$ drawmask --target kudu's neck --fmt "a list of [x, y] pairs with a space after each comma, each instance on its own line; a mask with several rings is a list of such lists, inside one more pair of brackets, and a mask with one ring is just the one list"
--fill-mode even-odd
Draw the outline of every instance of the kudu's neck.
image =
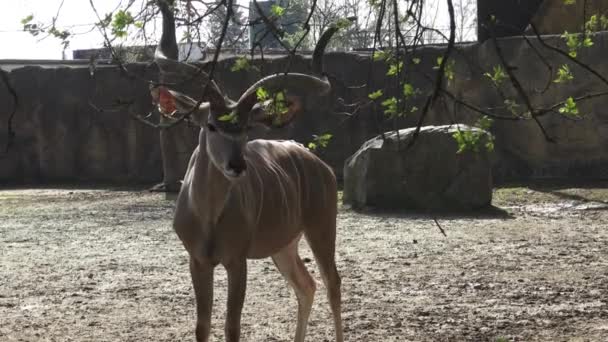
[[200, 209], [205, 219], [210, 221], [210, 223], [215, 223], [223, 211], [230, 193], [231, 188], [233, 185], [213, 163], [207, 151], [206, 131], [201, 127], [198, 146], [199, 151], [196, 163], [195, 173], [192, 184], [196, 192], [202, 201]]

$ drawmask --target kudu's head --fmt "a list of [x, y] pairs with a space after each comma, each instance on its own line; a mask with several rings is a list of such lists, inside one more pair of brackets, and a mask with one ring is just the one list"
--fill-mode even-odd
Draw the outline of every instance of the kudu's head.
[[[230, 180], [236, 180], [245, 174], [247, 166], [244, 156], [244, 151], [248, 138], [248, 133], [251, 128], [259, 125], [269, 128], [287, 126], [302, 110], [305, 96], [327, 94], [331, 88], [329, 81], [322, 74], [322, 58], [325, 48], [331, 37], [337, 30], [334, 26], [324, 33], [316, 47], [313, 56], [313, 72], [319, 76], [294, 73], [273, 74], [260, 80], [248, 88], [236, 102], [225, 95], [214, 81], [209, 79], [209, 75], [197, 67], [177, 61], [177, 47], [173, 14], [164, 0], [157, 0], [163, 16], [163, 33], [155, 54], [155, 61], [159, 67], [161, 86], [152, 89], [152, 96], [162, 112], [167, 115], [182, 114], [189, 114], [190, 119], [202, 127], [201, 142], [215, 167], [219, 170]], [[193, 78], [202, 79], [206, 84], [201, 101], [197, 101], [181, 93], [167, 88]]]

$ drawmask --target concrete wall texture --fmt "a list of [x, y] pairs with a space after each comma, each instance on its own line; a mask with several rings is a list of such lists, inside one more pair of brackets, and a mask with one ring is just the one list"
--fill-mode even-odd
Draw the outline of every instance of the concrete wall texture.
[[[92, 76], [87, 65], [59, 66], [33, 65], [9, 66], [0, 62], [0, 66], [9, 71], [9, 77], [19, 95], [19, 103], [14, 121], [15, 139], [13, 146], [5, 153], [4, 148], [7, 141], [7, 119], [14, 104], [4, 85], [0, 83], [0, 183], [107, 182], [117, 183], [150, 182], [161, 181], [162, 173], [158, 131], [132, 119], [131, 114], [144, 114], [153, 110], [146, 80], [157, 80], [156, 67], [152, 64], [134, 64], [126, 66], [133, 76], [127, 76], [116, 66], [100, 66]], [[597, 97], [579, 104], [583, 117], [577, 121], [557, 114], [546, 115], [539, 119], [556, 142], [547, 142], [533, 120], [511, 121], [496, 121], [492, 130], [496, 137], [494, 176], [496, 182], [537, 178], [562, 178], [575, 177], [580, 180], [608, 179], [608, 128], [607, 97]], [[385, 86], [387, 66], [382, 62], [372, 62], [367, 54], [327, 53], [324, 63], [334, 85], [333, 94], [321, 99], [306, 99], [306, 110], [291, 127], [272, 133], [272, 138], [290, 138], [305, 143], [311, 140], [311, 135], [332, 132], [334, 136], [328, 147], [318, 153], [334, 168], [340, 179], [345, 159], [357, 150], [363, 142], [383, 131], [415, 126], [419, 113], [412, 114], [395, 122], [384, 122], [382, 111], [371, 104], [351, 116], [341, 113], [349, 110], [340, 104], [366, 100], [368, 93]], [[536, 105], [549, 106], [570, 96], [576, 97], [593, 92], [605, 91], [606, 84], [573, 63], [568, 63], [576, 79], [568, 85], [552, 84], [558, 66], [567, 62], [566, 58], [543, 48], [536, 39], [530, 38], [532, 46], [521, 38], [506, 38], [499, 41], [509, 63]], [[481, 44], [463, 45], [454, 54], [456, 77], [447, 87], [456, 96], [481, 108], [504, 107], [504, 99], [483, 74], [499, 63], [492, 40]], [[221, 60], [216, 70], [217, 80], [231, 97], [235, 98], [262, 75], [285, 70], [287, 58], [274, 58], [256, 62], [259, 70], [231, 72], [233, 58]], [[410, 82], [422, 91], [413, 104], [421, 108], [425, 97], [431, 89], [431, 81], [437, 57], [443, 52], [442, 47], [428, 47], [415, 51], [422, 62], [409, 72]], [[473, 123], [479, 116], [465, 107], [443, 99], [435, 104], [425, 124]], [[579, 52], [579, 58], [607, 76], [608, 66], [604, 57], [608, 52], [608, 33], [594, 35], [594, 46]], [[177, 142], [180, 165], [185, 168], [190, 154], [196, 143], [198, 128], [183, 124], [171, 130]], [[309, 58], [296, 57], [291, 63], [291, 70], [302, 72], [309, 71]], [[513, 87], [505, 85], [500, 90], [509, 98], [518, 99]], [[546, 38], [548, 43], [563, 47], [563, 40], [556, 36]], [[534, 50], [540, 51], [546, 61], [554, 66], [553, 75]], [[194, 97], [201, 91], [193, 84], [189, 93]]]

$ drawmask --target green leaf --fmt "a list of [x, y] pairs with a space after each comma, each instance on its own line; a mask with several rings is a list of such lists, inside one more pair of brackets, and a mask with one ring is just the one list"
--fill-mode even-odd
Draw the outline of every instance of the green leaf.
[[577, 117], [579, 116], [579, 111], [577, 105], [575, 101], [572, 97], [569, 97], [564, 103], [564, 104], [559, 110], [560, 113], [568, 116]]
[[585, 30], [591, 32], [597, 31], [599, 24], [599, 19], [597, 14], [593, 14], [585, 24]]
[[475, 124], [475, 126], [487, 131], [487, 129], [488, 131], [493, 123], [493, 119], [490, 118], [490, 117], [483, 115]]
[[270, 12], [274, 15], [278, 17], [279, 17], [283, 16], [285, 12], [285, 8], [275, 4], [274, 3], [271, 7]]
[[372, 58], [373, 58], [374, 61], [389, 61], [393, 58], [392, 53], [392, 51], [388, 50], [383, 50], [379, 51], [375, 51]]
[[250, 65], [249, 60], [245, 57], [240, 57], [236, 59], [230, 70], [233, 72], [236, 72], [242, 70], [249, 70], [251, 66]]
[[413, 85], [412, 85], [408, 83], [404, 83], [403, 88], [403, 93], [406, 98], [408, 98], [414, 96], [419, 90], [414, 88]]
[[49, 34], [50, 34], [56, 38], [63, 40], [65, 40], [72, 34], [68, 31], [64, 30], [59, 30], [54, 27], [51, 27], [50, 31], [49, 29]]
[[576, 4], [576, 0], [565, 0], [563, 1], [564, 5], [572, 5]]
[[581, 48], [588, 48], [594, 45], [592, 38], [588, 36], [584, 36], [582, 40], [579, 38], [580, 34], [578, 33], [568, 33], [566, 30], [561, 36], [566, 42], [568, 49], [568, 53], [572, 58], [576, 58], [578, 54], [578, 50]]
[[315, 150], [319, 148], [323, 148], [327, 147], [332, 137], [332, 134], [326, 133], [319, 136], [315, 135], [313, 135], [313, 141], [308, 143], [307, 145], [309, 149], [314, 151]]
[[494, 150], [494, 136], [488, 132], [487, 132], [493, 123], [492, 119], [486, 116], [482, 116], [474, 125], [482, 130], [477, 131], [473, 130], [466, 130], [464, 131], [458, 130], [451, 135], [456, 140], [458, 147], [457, 153], [461, 153], [468, 151], [478, 152], [482, 142], [486, 139], [484, 146], [488, 152]]
[[268, 93], [263, 87], [259, 87], [256, 91], [256, 94], [258, 101], [264, 101], [268, 99], [269, 98], [269, 94]]
[[369, 94], [368, 95], [368, 96], [371, 100], [375, 100], [379, 98], [383, 95], [383, 91], [382, 90], [378, 90]]
[[129, 11], [119, 10], [114, 15], [112, 23], [112, 34], [117, 37], [122, 38], [127, 37], [127, 30], [130, 25], [134, 24], [134, 19]]
[[332, 138], [332, 134], [327, 133], [320, 136], [316, 137], [322, 147], [326, 147], [331, 139]]
[[382, 1], [380, 0], [367, 0], [367, 3], [371, 6], [377, 8], [381, 6], [382, 5]]
[[591, 38], [592, 37], [585, 37], [584, 41], [583, 39], [583, 43], [582, 45], [587, 48], [593, 46], [594, 44]]
[[21, 24], [23, 25], [23, 31], [30, 33], [32, 36], [36, 36], [45, 31], [44, 30], [44, 29], [38, 26], [38, 24], [32, 23], [34, 17], [33, 15], [29, 15], [21, 20]]
[[501, 65], [497, 65], [493, 67], [493, 73], [489, 73], [489, 72], [484, 73], [484, 76], [488, 77], [497, 87], [501, 85], [501, 84], [507, 77], [507, 75]]
[[238, 118], [235, 111], [228, 113], [218, 117], [218, 120], [224, 122], [229, 122], [233, 124], [237, 123], [238, 122]]
[[602, 14], [600, 17], [600, 22], [598, 31], [599, 30], [608, 30], [608, 17]]
[[505, 105], [509, 111], [512, 115], [516, 116], [518, 115], [517, 111], [518, 111], [519, 106], [516, 101], [509, 99], [505, 99], [504, 102]]
[[335, 24], [338, 29], [344, 29], [349, 27], [353, 24], [353, 20], [346, 18], [342, 18], [338, 20], [337, 20]]
[[387, 73], [387, 76], [395, 76], [399, 73], [400, 73], [403, 68], [403, 62], [397, 62], [399, 63], [394, 63], [389, 66], [389, 69]]
[[443, 57], [442, 56], [438, 56], [436, 60], [436, 64], [433, 68], [434, 70], [438, 70], [439, 69], [442, 62], [443, 61]]
[[31, 14], [21, 20], [21, 24], [24, 25], [25, 25], [31, 22], [34, 18], [35, 17]]
[[416, 65], [420, 64], [421, 60], [420, 58], [412, 58], [412, 62]]
[[385, 108], [384, 110], [384, 114], [388, 116], [396, 116], [397, 114], [398, 108], [398, 102], [397, 98], [393, 97], [381, 101], [381, 105]]
[[[446, 63], [446, 64], [444, 68], [444, 76], [449, 80], [447, 81], [452, 81], [455, 77], [455, 73], [454, 69], [455, 65], [455, 60], [451, 60]], [[440, 55], [437, 59], [437, 63], [435, 67], [432, 68], [436, 70], [440, 69], [440, 67], [443, 61], [443, 57]]]
[[556, 83], [565, 83], [569, 81], [573, 80], [574, 77], [572, 73], [567, 64], [563, 64], [558, 70], [557, 77], [553, 82]]
[[[275, 124], [277, 124], [281, 121], [279, 116], [285, 114], [290, 110], [287, 106], [286, 97], [284, 91], [280, 91], [271, 95], [270, 97], [268, 93], [262, 94], [263, 99], [267, 99], [272, 98], [272, 99], [266, 108], [268, 115], [273, 115], [274, 117]], [[258, 99], [260, 99], [260, 94], [258, 94]]]
[[488, 151], [490, 151], [490, 152], [494, 150], [495, 145], [494, 144], [494, 139], [489, 139], [488, 142], [486, 142], [485, 146]]
[[603, 31], [608, 29], [608, 17], [607, 17], [603, 14], [598, 16], [598, 14], [593, 14], [585, 24], [585, 32], [588, 34], [593, 33], [591, 32]]

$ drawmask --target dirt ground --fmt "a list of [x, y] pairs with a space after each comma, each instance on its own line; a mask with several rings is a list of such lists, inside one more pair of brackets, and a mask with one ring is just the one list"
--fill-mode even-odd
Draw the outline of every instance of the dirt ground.
[[[591, 187], [540, 186], [503, 188], [495, 191], [494, 210], [470, 216], [442, 215], [437, 219], [448, 235], [444, 238], [429, 215], [361, 213], [342, 208], [339, 215], [337, 264], [343, 278], [343, 313], [346, 341], [608, 341], [608, 184], [596, 184]], [[174, 203], [163, 195], [125, 189], [62, 189], [0, 189], [0, 341], [194, 341], [194, 307], [187, 256], [170, 225]], [[269, 260], [250, 261], [247, 297], [243, 314], [242, 331], [244, 341], [291, 341], [295, 328], [296, 298]], [[301, 251], [319, 284], [306, 341], [334, 341], [333, 330], [323, 288], [307, 247]], [[221, 267], [217, 269], [212, 341], [222, 341], [226, 278]]]

